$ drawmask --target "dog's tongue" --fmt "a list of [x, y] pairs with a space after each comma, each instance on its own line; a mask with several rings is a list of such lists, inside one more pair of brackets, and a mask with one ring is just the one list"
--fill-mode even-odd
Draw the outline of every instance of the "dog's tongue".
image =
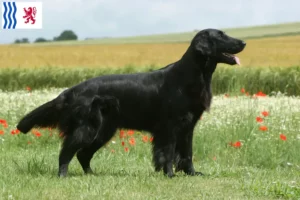
[[235, 61], [238, 65], [242, 65], [240, 63], [240, 59], [236, 56], [234, 56]]

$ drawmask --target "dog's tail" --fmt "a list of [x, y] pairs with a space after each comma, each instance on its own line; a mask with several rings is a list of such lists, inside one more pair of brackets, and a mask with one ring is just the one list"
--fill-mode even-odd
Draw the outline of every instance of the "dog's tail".
[[53, 128], [57, 126], [62, 107], [61, 105], [62, 105], [59, 98], [56, 98], [40, 106], [29, 113], [24, 117], [20, 121], [17, 125], [17, 129], [23, 133], [25, 134], [29, 131], [34, 127], [39, 127], [43, 128], [48, 127], [53, 127]]

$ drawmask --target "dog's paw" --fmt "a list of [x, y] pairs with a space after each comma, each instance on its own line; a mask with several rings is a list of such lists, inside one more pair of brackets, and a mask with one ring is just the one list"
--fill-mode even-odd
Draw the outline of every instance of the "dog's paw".
[[196, 172], [195, 171], [194, 176], [206, 176], [201, 172]]
[[58, 178], [66, 178], [68, 176], [66, 174], [60, 173], [62, 174], [58, 174]]
[[191, 176], [203, 176], [205, 175], [201, 172], [191, 171], [193, 172], [185, 172], [186, 175]]
[[175, 174], [173, 173], [168, 173], [164, 175], [167, 176], [169, 178], [174, 178], [175, 176]]
[[84, 170], [85, 174], [88, 175], [95, 175], [94, 171], [90, 168], [88, 168]]

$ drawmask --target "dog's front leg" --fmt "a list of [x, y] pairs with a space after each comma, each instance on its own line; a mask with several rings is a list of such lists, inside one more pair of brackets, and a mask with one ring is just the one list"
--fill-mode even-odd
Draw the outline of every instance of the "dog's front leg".
[[76, 136], [70, 134], [70, 135], [67, 134], [64, 139], [62, 148], [61, 149], [59, 156], [59, 167], [58, 176], [61, 177], [66, 177], [68, 172], [68, 166], [76, 152], [81, 148], [81, 144], [76, 141]]
[[185, 174], [193, 176], [198, 175], [203, 175], [203, 173], [195, 171], [192, 159], [193, 153], [192, 145], [193, 141], [193, 130], [194, 130], [193, 126], [189, 126], [179, 132], [178, 139], [177, 144], [176, 142], [175, 154], [174, 159], [176, 168], [176, 172], [183, 170]]
[[170, 178], [174, 176], [173, 167], [173, 161], [175, 150], [176, 142], [176, 138], [174, 134], [166, 134], [166, 132], [163, 133], [154, 135], [153, 146], [153, 159], [155, 167], [155, 171], [159, 171], [163, 169], [164, 174]]

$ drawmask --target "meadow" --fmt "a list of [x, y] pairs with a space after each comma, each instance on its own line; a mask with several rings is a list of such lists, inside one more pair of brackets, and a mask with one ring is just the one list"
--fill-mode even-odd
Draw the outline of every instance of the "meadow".
[[300, 46], [299, 23], [234, 29], [225, 31], [231, 35], [245, 39], [247, 43], [246, 48], [239, 56], [243, 66], [233, 66], [219, 65], [212, 79], [213, 102], [210, 112], [206, 112], [199, 121], [195, 130], [193, 159], [195, 168], [207, 175], [202, 177], [189, 177], [179, 172], [174, 179], [165, 178], [162, 173], [155, 173], [152, 165], [151, 148], [151, 137], [148, 133], [134, 130], [118, 130], [114, 138], [103, 148], [97, 152], [91, 163], [96, 175], [84, 175], [78, 162], [75, 157], [70, 165], [69, 177], [62, 179], [57, 178], [58, 158], [61, 142], [60, 133], [55, 129], [34, 129], [26, 135], [19, 132], [15, 127], [19, 119], [34, 108], [55, 97], [66, 88], [92, 77], [108, 74], [141, 72], [155, 70], [179, 59], [185, 51], [194, 32], [129, 38], [110, 38], [81, 41], [38, 44], [0, 45], [0, 169], [0, 199], [114, 199], [300, 199], [300, 77]]
[[70, 165], [70, 176], [62, 180], [57, 177], [58, 157], [60, 146], [60, 135], [56, 130], [46, 129], [34, 129], [26, 135], [18, 132], [15, 128], [18, 119], [35, 107], [53, 98], [64, 90], [62, 88], [30, 91], [4, 92], [0, 93], [1, 112], [0, 129], [1, 172], [0, 183], [2, 187], [0, 198], [6, 199], [153, 199], [300, 199], [300, 159], [299, 154], [300, 130], [300, 97], [289, 97], [279, 94], [272, 97], [259, 93], [254, 96], [246, 96], [246, 90], [241, 90], [240, 95], [236, 96], [229, 94], [214, 96], [211, 112], [204, 114], [196, 127], [194, 143], [194, 167], [207, 175], [203, 177], [188, 177], [181, 173], [172, 179], [165, 178], [162, 173], [155, 173], [151, 161], [151, 137], [148, 133], [131, 130], [118, 130], [114, 138], [103, 148], [97, 152], [92, 162], [96, 175], [84, 175], [75, 157]]

